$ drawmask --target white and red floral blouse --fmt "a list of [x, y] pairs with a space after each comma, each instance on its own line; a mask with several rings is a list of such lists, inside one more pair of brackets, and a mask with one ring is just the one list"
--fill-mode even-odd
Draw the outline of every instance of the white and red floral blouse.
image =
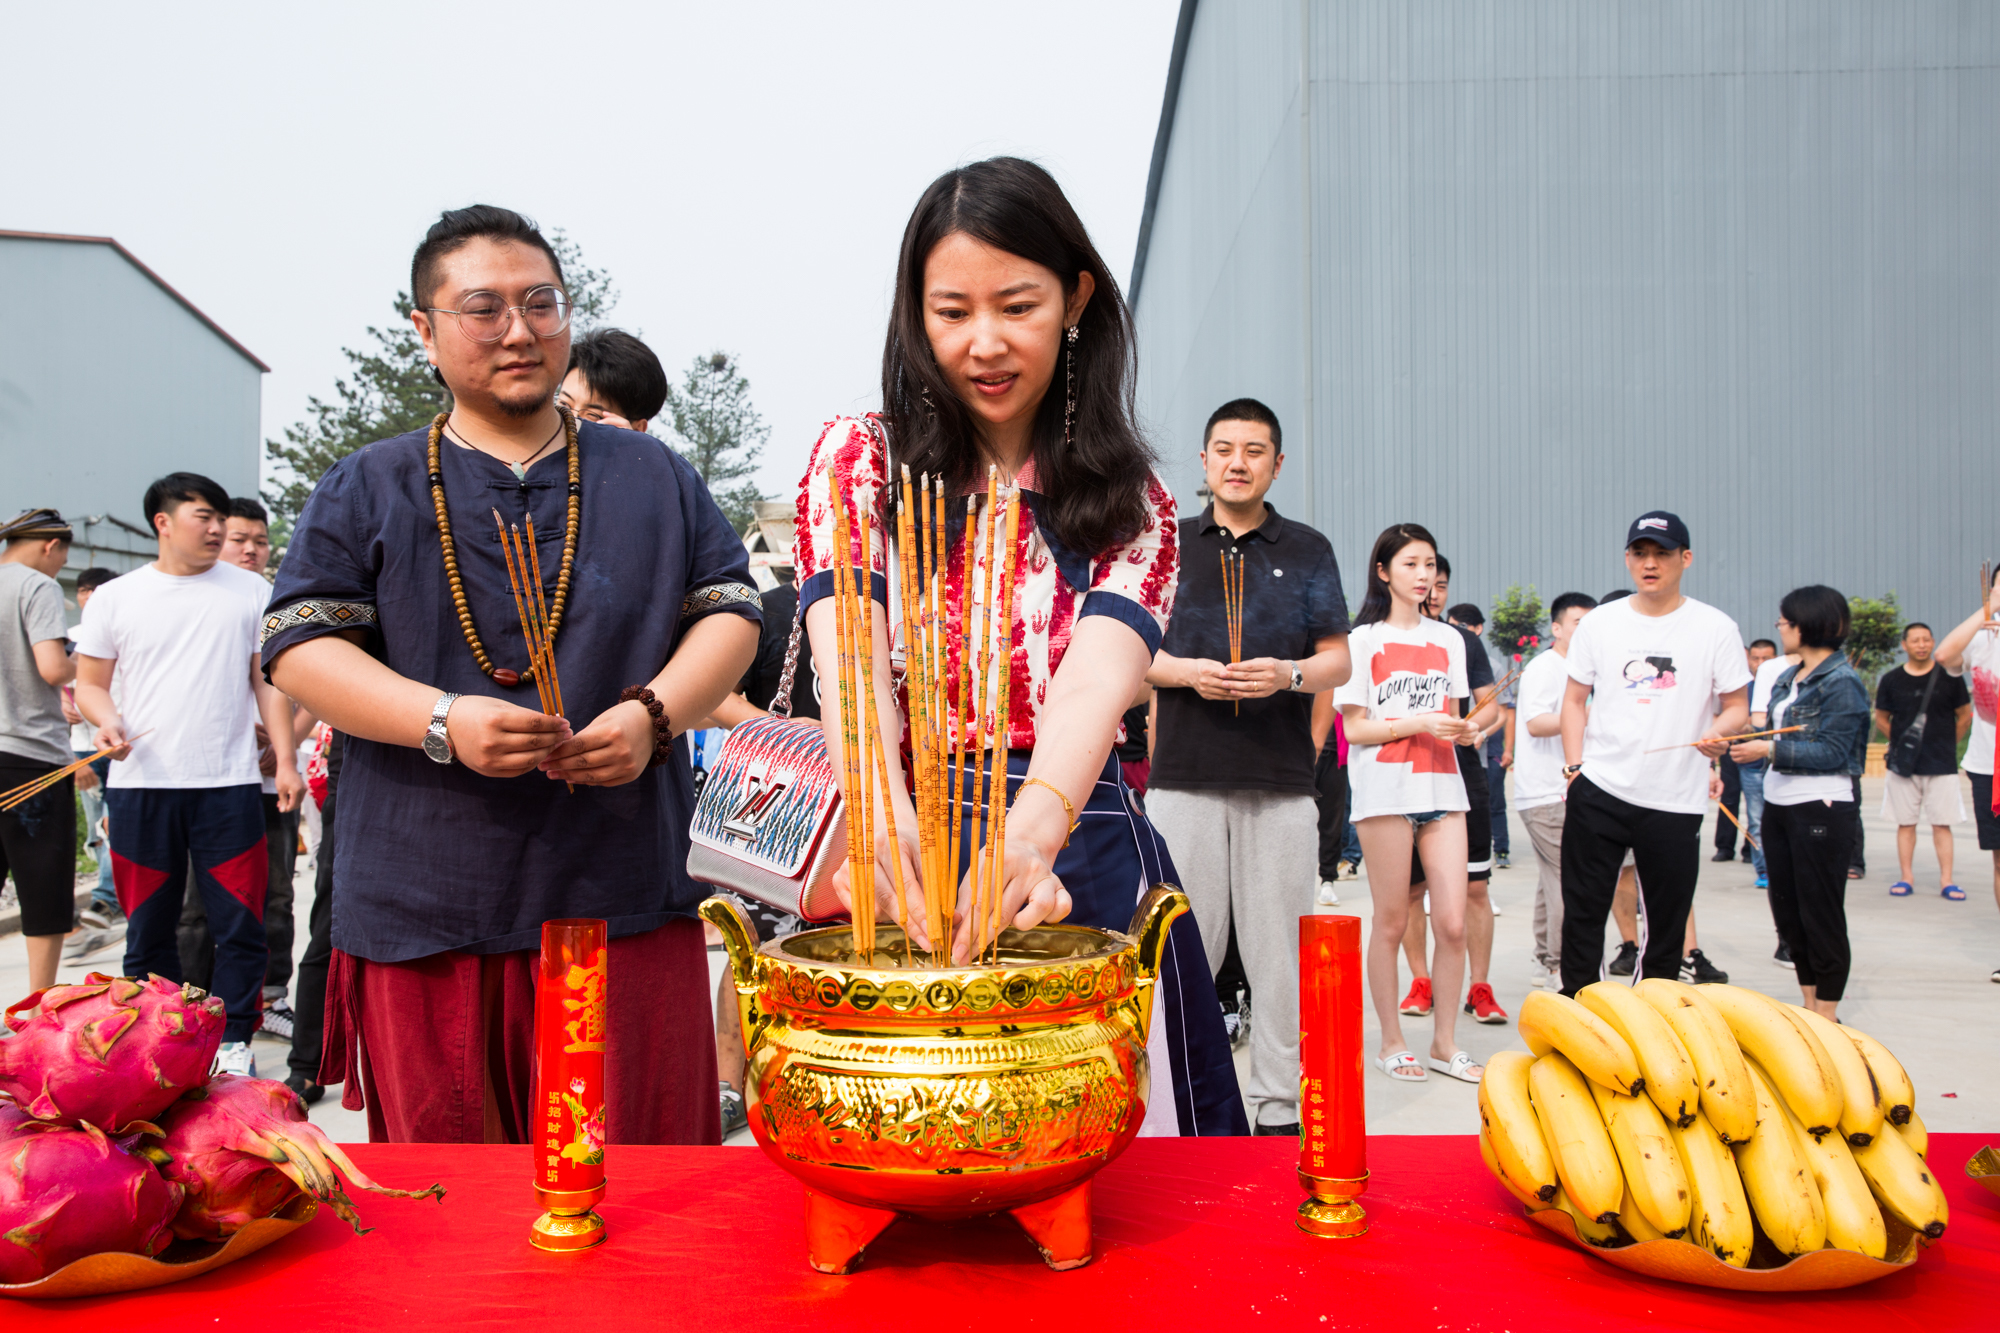
[[[1051, 539], [1034, 518], [1039, 497], [1032, 462], [1018, 474], [1012, 494], [1023, 501], [1017, 535], [1008, 742], [1011, 748], [1032, 748], [1052, 677], [1061, 664], [1079, 618], [1106, 614], [1131, 628], [1156, 652], [1171, 613], [1177, 585], [1177, 527], [1174, 500], [1156, 476], [1148, 479], [1148, 515], [1141, 531], [1122, 547], [1086, 559]], [[834, 591], [833, 570], [838, 564], [859, 567], [860, 517], [868, 521], [872, 597], [888, 617], [892, 655], [899, 668], [903, 658], [899, 588], [892, 596], [882, 498], [888, 463], [871, 418], [838, 418], [828, 423], [816, 444], [798, 494], [793, 557], [800, 590], [799, 614]], [[967, 603], [963, 532], [967, 493], [946, 496], [952, 540], [944, 595], [951, 625], [958, 626]], [[845, 562], [838, 559], [827, 477], [830, 468], [849, 499], [852, 548]], [[974, 549], [974, 609], [982, 607], [987, 575], [987, 517], [983, 500]], [[954, 709], [962, 641], [947, 635]], [[995, 602], [1005, 555], [997, 548], [992, 553]], [[1006, 650], [997, 624], [992, 645], [996, 655]], [[1004, 517], [994, 542], [1004, 545]], [[898, 691], [907, 718], [907, 692]]]

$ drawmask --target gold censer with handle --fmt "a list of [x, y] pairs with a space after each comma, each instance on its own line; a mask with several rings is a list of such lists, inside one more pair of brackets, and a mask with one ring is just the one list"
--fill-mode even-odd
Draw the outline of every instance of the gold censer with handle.
[[942, 1221], [1007, 1211], [1023, 1226], [1053, 1269], [1080, 1267], [1091, 1260], [1091, 1178], [1138, 1135], [1151, 1087], [1146, 1047], [1157, 975], [1171, 923], [1189, 908], [1181, 891], [1163, 884], [1143, 897], [1126, 934], [1063, 924], [1002, 933], [997, 961], [975, 966], [901, 966], [902, 932], [882, 925], [870, 960], [855, 959], [851, 926], [812, 930], [762, 944], [733, 900], [710, 897], [699, 911], [724, 934], [748, 1059], [746, 1097], [750, 1126], [758, 1145], [805, 1187], [808, 1261], [823, 1273], [852, 1272], [868, 1243], [899, 1215]]

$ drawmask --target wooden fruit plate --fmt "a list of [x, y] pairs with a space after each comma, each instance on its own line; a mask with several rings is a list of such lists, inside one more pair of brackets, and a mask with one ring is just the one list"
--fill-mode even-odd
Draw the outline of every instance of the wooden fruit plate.
[[[1683, 1240], [1659, 1240], [1606, 1249], [1587, 1243], [1577, 1234], [1573, 1219], [1559, 1207], [1528, 1212], [1530, 1219], [1597, 1258], [1628, 1271], [1685, 1283], [1740, 1291], [1789, 1292], [1829, 1290], [1860, 1285], [1907, 1268], [1917, 1260], [1921, 1238], [1911, 1227], [1885, 1215], [1888, 1260], [1877, 1260], [1848, 1250], [1826, 1249], [1766, 1267], [1737, 1268], [1724, 1263], [1702, 1247]], [[1752, 1260], [1777, 1257], [1759, 1235], [1759, 1247]]]
[[1995, 1194], [2000, 1196], [2000, 1151], [1991, 1146], [1984, 1146], [1969, 1158], [1965, 1167], [1967, 1175]]
[[23, 1298], [53, 1298], [101, 1295], [143, 1290], [192, 1278], [246, 1257], [286, 1237], [316, 1216], [318, 1202], [302, 1193], [271, 1217], [250, 1222], [224, 1242], [177, 1240], [155, 1258], [131, 1253], [102, 1253], [83, 1257], [32, 1283], [0, 1285], [0, 1296]]

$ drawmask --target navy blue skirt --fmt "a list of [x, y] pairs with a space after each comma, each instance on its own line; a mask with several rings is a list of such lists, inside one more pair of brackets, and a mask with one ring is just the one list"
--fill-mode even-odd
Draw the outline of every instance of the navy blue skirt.
[[[1155, 1021], [1165, 1026], [1179, 1132], [1185, 1136], [1246, 1135], [1250, 1133], [1218, 999], [1195, 919], [1190, 911], [1170, 927], [1168, 948], [1162, 961]], [[1069, 923], [1122, 932], [1128, 928], [1141, 896], [1154, 884], [1180, 882], [1167, 849], [1126, 784], [1114, 754], [1078, 813], [1079, 825], [1052, 867], [1072, 897]], [[1031, 752], [1017, 749], [1009, 758], [1009, 805], [1025, 779]], [[977, 847], [976, 804], [961, 800], [968, 821], [964, 847]]]

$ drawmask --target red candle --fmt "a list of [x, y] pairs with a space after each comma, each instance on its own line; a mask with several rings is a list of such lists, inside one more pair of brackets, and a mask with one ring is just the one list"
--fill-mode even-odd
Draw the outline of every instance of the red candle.
[[545, 1214], [536, 1224], [532, 1243], [544, 1249], [583, 1249], [604, 1239], [603, 1221], [591, 1210], [603, 1198], [606, 1131], [604, 1086], [607, 1001], [607, 923], [602, 920], [560, 920], [545, 922], [537, 981], [535, 1099], [538, 1116], [530, 1137], [535, 1184]]
[[1366, 1231], [1360, 1207], [1352, 1201], [1365, 1189], [1366, 1168], [1362, 1001], [1365, 979], [1360, 918], [1352, 916], [1310, 915], [1300, 918], [1300, 1111], [1302, 1132], [1298, 1173], [1301, 1185], [1313, 1196], [1300, 1211], [1300, 1227], [1316, 1235], [1355, 1236]]

